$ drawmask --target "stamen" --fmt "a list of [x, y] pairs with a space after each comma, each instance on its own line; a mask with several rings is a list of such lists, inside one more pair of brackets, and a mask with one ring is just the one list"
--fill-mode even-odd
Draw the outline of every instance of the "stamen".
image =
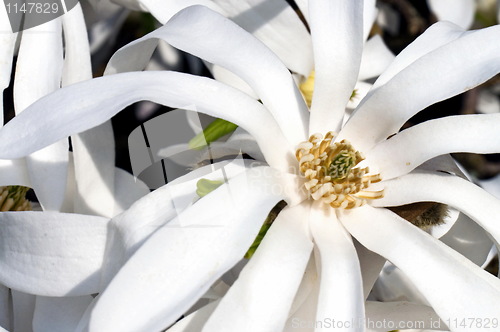
[[31, 203], [25, 197], [27, 192], [29, 188], [21, 186], [5, 186], [0, 188], [0, 212], [11, 211], [27, 211], [31, 210]]
[[369, 174], [369, 167], [362, 168], [356, 167], [364, 158], [360, 152], [355, 150], [351, 144], [345, 140], [338, 142], [333, 142], [336, 133], [328, 132], [323, 140], [322, 134], [315, 134], [310, 137], [308, 141], [299, 144], [296, 153], [296, 157], [299, 162], [299, 166], [301, 171], [307, 179], [304, 185], [314, 200], [319, 200], [335, 208], [351, 209], [365, 204], [367, 199], [377, 199], [383, 197], [383, 190], [377, 191], [373, 191], [365, 190], [373, 183], [381, 181], [380, 174]]

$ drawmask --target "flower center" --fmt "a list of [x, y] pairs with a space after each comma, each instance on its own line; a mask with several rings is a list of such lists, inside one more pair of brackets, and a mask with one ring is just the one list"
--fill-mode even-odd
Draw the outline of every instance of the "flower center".
[[322, 134], [315, 134], [310, 137], [308, 141], [299, 144], [296, 153], [296, 157], [299, 162], [300, 170], [308, 180], [304, 185], [314, 200], [320, 200], [334, 208], [338, 208], [351, 209], [365, 204], [367, 199], [375, 199], [383, 197], [383, 190], [379, 191], [366, 191], [370, 184], [381, 181], [380, 174], [369, 175], [369, 167], [362, 168], [356, 167], [364, 158], [360, 152], [355, 150], [351, 144], [345, 140], [338, 142], [333, 142], [335, 135], [333, 132], [328, 132], [323, 140]]
[[21, 186], [5, 186], [0, 188], [0, 211], [27, 211], [31, 210], [31, 205], [29, 201], [25, 197], [27, 192], [29, 188]]

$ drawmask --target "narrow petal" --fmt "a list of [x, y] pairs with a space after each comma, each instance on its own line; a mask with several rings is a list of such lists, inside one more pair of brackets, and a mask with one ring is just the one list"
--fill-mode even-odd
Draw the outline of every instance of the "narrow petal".
[[385, 258], [367, 249], [357, 241], [354, 239], [354, 244], [358, 257], [362, 276], [363, 286], [364, 299], [368, 298], [369, 295], [378, 277], [386, 262]]
[[[104, 124], [72, 137], [73, 156], [75, 163], [75, 174], [77, 187], [74, 212], [112, 217], [115, 205], [113, 196], [114, 180], [114, 159], [115, 155], [113, 131], [110, 122], [105, 122]], [[92, 78], [88, 37], [84, 19], [80, 4], [78, 2], [75, 7], [62, 17], [65, 41], [65, 57], [62, 81], [62, 87]]]
[[27, 293], [48, 296], [84, 295], [99, 292], [100, 277], [99, 272], [103, 259], [107, 233], [108, 219], [99, 217], [51, 212], [3, 212], [0, 216], [0, 244], [2, 248], [0, 260], [0, 282], [9, 287]]
[[424, 162], [434, 157], [449, 153], [458, 152], [491, 153], [500, 152], [500, 141], [498, 137], [498, 128], [500, 124], [500, 114], [470, 115], [451, 116], [428, 121], [405, 130], [385, 141], [378, 144], [370, 151], [366, 153], [366, 163], [379, 170], [383, 179], [388, 180], [408, 173]]
[[[345, 213], [342, 219], [343, 224], [363, 245], [385, 257], [399, 267], [425, 297], [442, 320], [469, 317], [496, 317], [500, 303], [500, 282], [497, 278], [485, 271], [428, 234], [386, 209], [379, 209], [368, 206], [364, 206]], [[453, 331], [471, 331], [468, 327], [453, 326]]]
[[309, 203], [290, 208], [286, 208], [280, 213], [252, 258], [242, 271], [236, 281], [223, 298], [205, 326], [203, 332], [234, 331], [266, 331], [273, 332], [282, 330], [288, 317], [289, 311], [307, 265], [313, 246], [307, 226], [309, 219]]
[[[277, 124], [261, 104], [240, 92], [210, 79], [174, 72], [135, 72], [123, 74], [110, 75], [76, 84], [62, 89], [39, 101], [0, 130], [0, 158], [7, 159], [23, 156], [65, 137], [88, 129], [103, 123], [128, 105], [140, 100], [148, 100], [171, 107], [197, 111], [225, 119], [241, 126], [256, 138], [269, 164], [275, 167], [285, 168], [290, 160], [295, 159]], [[31, 128], [22, 132], [21, 128]], [[274, 140], [268, 139], [271, 134]]]
[[[17, 60], [14, 84], [14, 102], [16, 114], [20, 114], [29, 106], [40, 98], [60, 88], [63, 62], [63, 51], [61, 27], [61, 20], [57, 19], [35, 27], [23, 32]], [[27, 165], [31, 183], [43, 208], [47, 210], [59, 210], [63, 203], [66, 186], [68, 155], [68, 144], [66, 138], [53, 144], [42, 151], [37, 152], [26, 158]], [[25, 127], [19, 131], [30, 131]]]
[[111, 228], [110, 239], [108, 243], [102, 276], [102, 282], [105, 286], [118, 271], [121, 267], [150, 236], [161, 227], [179, 215], [192, 204], [197, 197], [196, 193], [196, 184], [199, 179], [220, 180], [224, 181], [245, 171], [245, 166], [237, 162], [223, 162], [203, 167], [193, 171], [187, 175], [179, 178], [152, 192], [136, 202], [127, 210], [111, 220]]
[[[461, 37], [451, 41], [445, 37], [448, 42], [413, 61], [385, 84], [372, 91], [353, 115], [338, 139], [345, 138], [352, 142], [359, 150], [366, 151], [379, 142], [396, 133], [407, 120], [416, 113], [428, 106], [468, 90], [482, 83], [497, 74], [500, 70], [499, 45], [490, 41], [500, 37], [500, 25], [465, 33]], [[457, 32], [451, 34], [454, 38]], [[445, 33], [449, 38], [451, 33]], [[377, 122], [377, 126], [372, 125]]]
[[[310, 222], [311, 232], [319, 252], [321, 262], [319, 266], [320, 286], [316, 316], [316, 321], [323, 321], [331, 317], [339, 321], [361, 320], [365, 317], [363, 285], [358, 257], [350, 236], [337, 218], [334, 210], [320, 202], [316, 202], [311, 210]], [[360, 331], [355, 325], [346, 329], [346, 331]], [[326, 331], [327, 328], [315, 328], [315, 331]]]
[[13, 312], [13, 321], [14, 331], [32, 331], [32, 323], [33, 319], [36, 296], [12, 290]]
[[359, 75], [358, 79], [363, 80], [379, 76], [391, 63], [395, 57], [385, 44], [382, 39], [380, 35], [375, 35], [365, 43], [360, 64]]
[[300, 20], [298, 16], [287, 2], [283, 0], [268, 1], [258, 0], [243, 1], [235, 0], [214, 0], [225, 12], [227, 17], [260, 40], [276, 54], [291, 71], [307, 77], [313, 68], [313, 59], [311, 37], [305, 26]]
[[308, 117], [307, 108], [299, 91], [288, 70], [274, 53], [251, 35], [231, 21], [216, 13], [202, 6], [194, 6], [180, 12], [161, 28], [129, 44], [117, 52], [109, 62], [106, 72], [111, 73], [143, 69], [157, 43], [156, 39], [161, 39], [175, 47], [230, 70], [242, 78], [249, 84], [273, 115], [286, 136], [292, 144], [305, 140]]
[[318, 132], [325, 133], [332, 130], [339, 131], [345, 111], [345, 107], [350, 98], [358, 76], [363, 44], [363, 3], [359, 1], [351, 1], [347, 0], [333, 1], [324, 0], [309, 2], [310, 27], [313, 40], [313, 45], [315, 65], [315, 86], [311, 109], [311, 120], [308, 133], [313, 134]]
[[384, 194], [384, 198], [372, 201], [374, 206], [397, 206], [416, 202], [425, 201], [438, 202], [447, 204], [461, 211], [469, 216], [494, 237], [497, 242], [500, 242], [500, 228], [495, 216], [500, 215], [500, 201], [490, 194], [473, 183], [456, 176], [439, 173], [433, 173], [415, 172], [402, 177], [388, 181], [383, 182], [385, 187]]
[[[121, 269], [101, 295], [92, 313], [90, 323], [90, 331], [131, 331], [160, 330], [172, 323], [193, 304], [197, 301], [215, 280], [240, 260], [252, 243], [269, 211], [283, 197], [269, 192], [273, 179], [264, 179], [257, 175], [263, 168], [256, 168], [231, 180], [200, 200], [171, 222], [154, 233], [136, 252]], [[128, 291], [122, 292], [125, 287]]]
[[456, 24], [465, 29], [469, 29], [473, 23], [474, 15], [476, 7], [476, 0], [462, 0], [458, 1], [450, 0], [426, 0], [429, 6], [431, 11], [437, 16], [438, 20], [443, 21], [447, 21], [452, 22]]
[[46, 331], [61, 332], [74, 331], [83, 314], [94, 298], [89, 295], [84, 296], [74, 297], [46, 297], [38, 296], [36, 297], [33, 323], [33, 332], [44, 332]]

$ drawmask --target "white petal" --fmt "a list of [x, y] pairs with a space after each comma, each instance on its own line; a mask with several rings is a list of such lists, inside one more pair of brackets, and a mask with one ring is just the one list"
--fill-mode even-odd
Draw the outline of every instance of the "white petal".
[[156, 39], [162, 39], [175, 47], [215, 64], [220, 65], [233, 72], [242, 78], [249, 84], [276, 119], [286, 136], [292, 144], [305, 140], [306, 136], [305, 128], [308, 120], [307, 108], [288, 70], [281, 62], [277, 56], [256, 39], [229, 20], [204, 7], [194, 6], [180, 12], [161, 28], [129, 44], [117, 52], [109, 62], [106, 72], [112, 73], [142, 69], [156, 46]]
[[434, 157], [448, 153], [457, 152], [491, 153], [500, 152], [500, 141], [498, 137], [498, 128], [500, 124], [500, 114], [490, 114], [488, 115], [463, 115], [446, 117], [428, 121], [404, 130], [391, 138], [378, 144], [370, 151], [366, 153], [366, 163], [378, 169], [383, 179], [391, 179], [408, 173], [424, 162]]
[[[344, 128], [339, 138], [346, 138], [361, 151], [366, 151], [378, 142], [397, 132], [406, 121], [417, 112], [430, 105], [468, 90], [482, 83], [500, 71], [500, 60], [497, 56], [500, 49], [497, 44], [490, 42], [500, 37], [500, 25], [467, 33], [454, 40], [459, 32], [446, 30], [444, 41], [447, 43], [420, 57], [421, 48], [417, 48], [417, 59], [401, 71], [385, 84], [372, 91], [358, 108]], [[430, 37], [436, 35], [436, 29], [432, 29]], [[479, 48], [482, 52], [475, 52]], [[377, 126], [372, 125], [377, 122]]]
[[[69, 135], [86, 130], [100, 124], [109, 119], [125, 107], [139, 100], [148, 100], [173, 107], [197, 111], [225, 119], [241, 126], [257, 139], [268, 164], [278, 167], [287, 168], [288, 162], [295, 159], [275, 121], [261, 104], [240, 92], [210, 79], [173, 72], [134, 72], [115, 75], [110, 75], [76, 84], [62, 89], [39, 101], [0, 130], [0, 158], [13, 158], [22, 156]], [[31, 129], [20, 133], [20, 127]], [[271, 134], [274, 140], [268, 139]]]
[[216, 65], [210, 63], [205, 61], [205, 65], [210, 71], [212, 75], [216, 80], [238, 89], [252, 97], [258, 99], [257, 95], [249, 85], [241, 78], [232, 72], [228, 70], [223, 67]]
[[227, 17], [260, 40], [276, 54], [290, 70], [306, 77], [309, 75], [313, 67], [313, 59], [311, 39], [310, 35], [306, 28], [292, 8], [286, 1], [282, 0], [269, 1], [261, 0], [239, 1], [241, 0], [214, 0], [225, 12]]
[[363, 80], [379, 76], [391, 63], [395, 57], [385, 44], [382, 39], [380, 35], [375, 35], [366, 42], [364, 46], [360, 66], [358, 79]]
[[366, 41], [369, 35], [378, 13], [378, 10], [376, 6], [376, 0], [364, 0], [363, 9], [363, 40]]
[[239, 277], [223, 298], [205, 326], [203, 332], [216, 331], [282, 331], [296, 292], [301, 281], [313, 247], [307, 225], [309, 218], [309, 203], [290, 208], [286, 208], [279, 214], [252, 258], [242, 271]]
[[92, 302], [93, 297], [89, 295], [85, 296], [75, 297], [63, 297], [57, 298], [36, 296], [35, 308], [33, 322], [33, 332], [44, 332], [48, 331], [55, 332], [61, 332], [74, 331], [87, 307]]
[[10, 292], [9, 288], [1, 284], [0, 285], [0, 328], [2, 327], [7, 329], [11, 329], [11, 325], [12, 309], [13, 311], [12, 305], [12, 301]]
[[5, 212], [0, 215], [0, 238], [3, 254], [0, 258], [0, 282], [11, 288], [28, 293], [47, 296], [84, 295], [98, 292], [100, 279], [99, 272], [103, 259], [107, 233], [107, 219], [99, 217], [51, 212]]
[[21, 158], [22, 159], [0, 160], [0, 186], [13, 185], [20, 185], [30, 187], [31, 185], [25, 159]]
[[485, 263], [493, 243], [486, 232], [476, 223], [465, 214], [461, 213], [459, 217], [450, 230], [443, 236], [439, 239], [450, 247], [463, 255], [480, 267]]
[[[311, 210], [310, 223], [311, 230], [321, 262], [319, 266], [320, 286], [316, 316], [316, 321], [322, 321], [333, 316], [334, 320], [346, 321], [353, 320], [357, 321], [365, 317], [363, 287], [358, 257], [350, 236], [337, 218], [334, 211], [331, 207], [320, 202], [315, 202]], [[349, 331], [360, 331], [353, 326], [344, 330]], [[328, 329], [319, 327], [314, 331], [324, 331]]]
[[500, 215], [500, 201], [479, 187], [472, 183], [459, 177], [442, 173], [431, 173], [415, 172], [393, 180], [383, 182], [385, 186], [384, 197], [373, 201], [373, 206], [397, 206], [414, 202], [425, 201], [438, 202], [447, 204], [461, 211], [469, 216], [473, 219], [499, 242], [500, 238], [500, 228], [494, 216]]
[[358, 257], [361, 270], [363, 284], [363, 288], [364, 298], [367, 299], [383, 267], [386, 262], [385, 258], [367, 249], [357, 241], [353, 240]]
[[346, 0], [332, 1], [324, 0], [322, 1], [310, 1], [309, 6], [310, 24], [313, 43], [315, 66], [315, 86], [311, 109], [311, 121], [309, 125], [309, 134], [319, 133], [325, 133], [332, 130], [338, 132], [342, 121], [346, 105], [350, 98], [358, 76], [363, 44], [363, 2]]
[[226, 161], [200, 168], [152, 192], [136, 202], [126, 211], [112, 219], [111, 226], [110, 241], [106, 249], [106, 256], [101, 280], [105, 286], [121, 267], [150, 236], [161, 227], [179, 215], [192, 204], [193, 200], [197, 198], [196, 192], [196, 183], [201, 178], [226, 181], [225, 177], [230, 178], [242, 173], [246, 168], [238, 162], [231, 163]]
[[439, 326], [439, 329], [446, 329], [444, 323], [440, 321], [439, 317], [431, 307], [423, 305], [400, 301], [396, 302], [382, 302], [366, 301], [366, 316], [367, 320], [365, 323], [368, 328], [381, 326], [384, 321], [386, 329], [371, 329], [377, 331], [387, 331], [387, 328], [398, 328], [402, 330], [410, 328], [429, 329], [435, 329]]
[[[202, 296], [212, 283], [231, 267], [238, 262], [252, 243], [269, 211], [282, 197], [271, 194], [266, 186], [273, 183], [271, 179], [265, 179], [258, 176], [259, 167], [234, 178], [197, 202], [181, 214], [181, 220], [177, 218], [153, 234], [136, 252], [121, 269], [101, 295], [92, 313], [90, 323], [90, 331], [129, 331], [159, 330], [174, 322], [184, 312]], [[125, 287], [128, 291], [122, 292]]]
[[316, 311], [318, 299], [319, 287], [319, 279], [316, 279], [313, 290], [309, 294], [307, 298], [299, 308], [291, 315], [286, 323], [285, 328], [282, 332], [290, 332], [297, 331], [300, 327], [300, 331], [313, 332], [315, 326], [314, 322], [316, 321]]
[[473, 22], [476, 5], [475, 0], [426, 0], [429, 6], [431, 11], [437, 16], [438, 20], [449, 21], [454, 23], [465, 29], [469, 29]]
[[[38, 99], [54, 91], [59, 88], [62, 73], [63, 59], [61, 20], [57, 19], [24, 31], [19, 49], [14, 86], [14, 102], [16, 114], [20, 114], [30, 105]], [[43, 208], [47, 210], [59, 210], [62, 205], [66, 185], [68, 154], [68, 145], [66, 140], [62, 140], [45, 149], [26, 158], [31, 184]], [[21, 131], [27, 131], [26, 127]]]
[[115, 195], [114, 199], [116, 204], [114, 208], [113, 217], [120, 213], [129, 208], [135, 202], [142, 197], [150, 193], [149, 188], [141, 180], [136, 178], [129, 173], [119, 168], [115, 168]]
[[[149, 11], [160, 23], [164, 24], [170, 20], [176, 13], [185, 8], [190, 6], [197, 5], [202, 5], [207, 7], [224, 15], [224, 10], [217, 5], [214, 1], [206, 0], [140, 0], [139, 2], [141, 7]], [[125, 1], [131, 1], [129, 0], [114, 0], [118, 2]]]
[[[368, 206], [365, 206], [346, 212], [342, 221], [345, 226], [363, 245], [385, 257], [399, 267], [425, 297], [442, 320], [467, 317], [495, 317], [498, 313], [498, 308], [500, 304], [500, 281], [436, 239], [386, 209], [378, 209]], [[470, 328], [456, 327], [455, 331], [470, 331]]]
[[27, 294], [12, 290], [13, 310], [13, 321], [14, 331], [26, 331], [31, 332], [36, 297], [33, 295]]

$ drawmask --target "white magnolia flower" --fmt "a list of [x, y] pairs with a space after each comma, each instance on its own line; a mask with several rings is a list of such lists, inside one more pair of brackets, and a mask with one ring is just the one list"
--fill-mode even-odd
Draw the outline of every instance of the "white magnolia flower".
[[[235, 89], [214, 80], [173, 72], [139, 72], [111, 75], [71, 86], [40, 100], [0, 131], [0, 158], [19, 158], [69, 135], [99, 125], [131, 103], [146, 100], [208, 114], [234, 122], [254, 136], [269, 166], [239, 167], [239, 174], [177, 215], [172, 199], [192, 195], [188, 185], [201, 175], [194, 172], [175, 192], [175, 182], [150, 194], [107, 223], [99, 219], [84, 223], [81, 230], [92, 252], [82, 253], [78, 273], [69, 275], [62, 266], [74, 257], [41, 244], [36, 252], [27, 247], [27, 257], [38, 260], [53, 259], [61, 268], [52, 280], [24, 263], [0, 258], [1, 271], [23, 270], [23, 282], [12, 279], [6, 271], [0, 279], [24, 288], [29, 277], [32, 291], [61, 295], [102, 291], [80, 324], [94, 331], [131, 331], [160, 330], [175, 322], [221, 275], [239, 261], [253, 241], [270, 209], [283, 198], [289, 204], [278, 216], [252, 259], [209, 317], [194, 313], [196, 325], [189, 325], [185, 330], [196, 331], [201, 324], [204, 331], [271, 331], [292, 330], [295, 318], [313, 321], [331, 317], [341, 322], [364, 318], [373, 309], [364, 302], [386, 259], [403, 271], [443, 321], [461, 317], [495, 317], [500, 300], [500, 282], [465, 257], [384, 207], [427, 201], [445, 203], [467, 214], [498, 242], [500, 236], [495, 217], [500, 211], [500, 202], [461, 177], [434, 171], [413, 171], [418, 165], [436, 156], [457, 151], [488, 153], [500, 151], [497, 131], [499, 114], [449, 117], [430, 121], [397, 133], [406, 120], [425, 107], [478, 85], [500, 71], [497, 40], [500, 30], [498, 26], [469, 33], [447, 23], [436, 24], [401, 53], [377, 81], [345, 126], [341, 126], [345, 108], [356, 83], [363, 43], [361, 2], [310, 2], [309, 6], [316, 72], [316, 86], [310, 114], [288, 70], [271, 51], [235, 24], [203, 7], [193, 7], [179, 13], [166, 24], [164, 37], [174, 46], [222, 66], [244, 79], [259, 96], [261, 103]], [[13, 251], [17, 245], [7, 235], [26, 229], [40, 235], [40, 226], [53, 223], [64, 230], [80, 222], [80, 216], [39, 213], [35, 225], [19, 224], [23, 217], [27, 224], [34, 214], [14, 213], [2, 215], [8, 225], [2, 238]], [[428, 307], [418, 305], [408, 318], [429, 317], [432, 313]], [[133, 70], [140, 61], [120, 62], [116, 71]], [[328, 176], [314, 168], [315, 161], [326, 166]], [[316, 144], [330, 154], [325, 161], [322, 153], [315, 154]], [[51, 241], [66, 239], [58, 228]], [[471, 331], [469, 327], [449, 326], [453, 330]], [[359, 152], [366, 158], [358, 165]], [[59, 247], [73, 248], [67, 241]], [[351, 325], [347, 330], [364, 330]], [[31, 128], [20, 134], [19, 128]], [[338, 129], [338, 135], [327, 134]]]

